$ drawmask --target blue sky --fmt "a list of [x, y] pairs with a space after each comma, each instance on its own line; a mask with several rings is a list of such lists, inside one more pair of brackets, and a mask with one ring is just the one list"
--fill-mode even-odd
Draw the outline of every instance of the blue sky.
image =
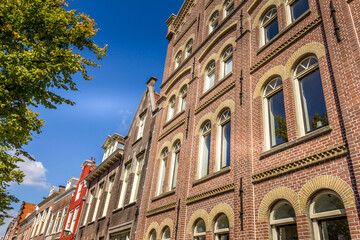
[[[184, 0], [175, 0], [137, 1], [107, 0], [77, 0], [69, 2], [71, 8], [88, 14], [94, 18], [100, 29], [95, 39], [98, 45], [108, 44], [107, 57], [100, 63], [101, 69], [94, 68], [89, 70], [90, 75], [95, 78], [89, 83], [78, 76], [74, 76], [78, 84], [79, 92], [64, 93], [78, 104], [74, 106], [60, 105], [57, 110], [37, 109], [41, 116], [46, 122], [40, 135], [34, 135], [33, 141], [25, 148], [38, 162], [26, 162], [20, 166], [28, 175], [22, 185], [13, 185], [9, 191], [21, 200], [18, 204], [13, 204], [14, 210], [13, 214], [18, 211], [22, 201], [38, 203], [48, 195], [51, 186], [66, 185], [67, 180], [72, 176], [79, 177], [83, 161], [92, 157], [96, 158], [97, 163], [101, 162], [103, 151], [101, 147], [107, 136], [117, 133], [125, 136], [146, 86], [146, 81], [152, 76], [156, 76], [159, 80], [156, 85], [158, 90], [162, 79], [167, 47], [167, 42], [165, 38], [167, 27], [165, 22], [172, 13], [177, 14]], [[1, 226], [0, 231], [0, 237], [4, 234], [7, 226]]]

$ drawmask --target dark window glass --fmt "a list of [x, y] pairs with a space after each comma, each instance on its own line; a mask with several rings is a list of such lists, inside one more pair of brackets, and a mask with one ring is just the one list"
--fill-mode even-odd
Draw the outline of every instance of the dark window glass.
[[325, 102], [320, 73], [319, 69], [317, 69], [311, 73], [300, 79], [300, 85], [301, 95], [303, 107], [304, 119], [307, 133], [323, 126], [328, 125], [328, 117]]
[[299, 17], [309, 9], [309, 5], [308, 0], [295, 0], [291, 5], [292, 16], [293, 20], [295, 20]]
[[209, 168], [210, 152], [210, 146], [211, 134], [209, 134], [205, 136], [205, 159], [204, 157], [205, 163], [204, 161], [205, 165], [205, 173], [206, 175], [209, 174]]
[[286, 119], [285, 115], [284, 98], [283, 91], [281, 91], [268, 98], [269, 116], [270, 130], [271, 146], [275, 146], [283, 143], [288, 141], [287, 132]]
[[230, 128], [230, 122], [228, 122], [228, 123], [222, 126], [222, 133], [221, 152], [222, 150], [221, 168], [223, 168], [229, 166], [230, 166]]
[[278, 22], [277, 18], [276, 17], [272, 22], [268, 24], [265, 28], [266, 42], [270, 41], [272, 39], [279, 33]]
[[292, 224], [290, 225], [286, 225], [277, 227], [278, 237], [279, 240], [297, 240], [298, 238], [298, 236], [296, 224]]
[[351, 238], [347, 220], [345, 216], [340, 218], [332, 219], [328, 219], [320, 221], [319, 220], [319, 224], [321, 229], [321, 236], [322, 240], [351, 240]]

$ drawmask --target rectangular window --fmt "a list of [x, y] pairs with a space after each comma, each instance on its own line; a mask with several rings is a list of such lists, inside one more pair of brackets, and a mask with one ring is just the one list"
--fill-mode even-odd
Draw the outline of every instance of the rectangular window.
[[79, 207], [81, 206], [79, 206], [75, 209], [75, 213], [74, 213], [72, 221], [71, 222], [70, 231], [72, 234], [75, 226], [79, 211]]
[[135, 202], [138, 194], [138, 192], [141, 176], [143, 161], [144, 156], [143, 155], [139, 157], [138, 156], [136, 166], [133, 183], [130, 199], [130, 203], [133, 202]]
[[70, 228], [70, 226], [73, 214], [73, 212], [75, 211], [71, 210], [68, 216], [65, 228], [67, 230], [71, 229]]
[[202, 160], [201, 173], [200, 177], [202, 177], [209, 174], [209, 169], [210, 151], [210, 144], [211, 134], [209, 133], [205, 135], [203, 135], [203, 143]]
[[168, 151], [167, 149], [163, 151], [161, 160], [160, 165], [160, 172], [158, 186], [158, 191], [157, 195], [159, 195], [163, 193], [164, 191], [165, 179], [166, 169], [167, 161]]
[[76, 196], [75, 200], [76, 202], [79, 198], [82, 190], [83, 182], [81, 182], [78, 187]]
[[94, 198], [95, 189], [91, 190], [93, 191], [90, 191], [88, 198], [86, 202], [87, 202], [87, 207], [85, 216], [83, 220], [83, 224], [85, 225], [86, 224], [88, 220], [88, 216], [90, 211], [91, 205]]
[[57, 212], [56, 219], [54, 225], [54, 226], [51, 233], [53, 234], [54, 233], [57, 231], [58, 225], [61, 218], [62, 210], [61, 208], [61, 210]]
[[51, 230], [53, 226], [54, 221], [56, 217], [56, 213], [53, 213], [51, 219], [51, 220], [48, 227], [46, 234], [47, 235], [49, 235], [51, 232]]
[[111, 194], [115, 178], [115, 176], [113, 176], [109, 178], [109, 180], [107, 188], [107, 193], [105, 203], [103, 210], [102, 216], [105, 216], [107, 212], [109, 204], [111, 198]]
[[141, 138], [143, 135], [144, 126], [145, 124], [146, 114], [142, 114], [144, 115], [140, 116], [139, 127], [138, 132], [137, 139]]
[[178, 167], [179, 161], [179, 157], [180, 151], [179, 150], [174, 153], [174, 162], [172, 177], [171, 189], [175, 189], [176, 187], [177, 179]]
[[119, 203], [118, 207], [120, 208], [124, 206], [125, 201], [125, 197], [128, 184], [130, 173], [131, 168], [131, 164], [127, 164], [125, 167], [123, 178], [123, 181], [121, 189]]
[[224, 167], [230, 166], [230, 131], [231, 127], [230, 126], [230, 122], [227, 122], [227, 123], [221, 126], [221, 168], [226, 168]]
[[296, 1], [292, 1], [292, 3], [290, 5], [291, 10], [292, 18], [293, 21], [297, 19], [309, 9], [309, 5], [308, 0], [294, 0]]
[[128, 231], [126, 232], [122, 232], [124, 233], [117, 234], [110, 236], [110, 240], [129, 240], [130, 232]]
[[101, 183], [98, 188], [97, 196], [95, 200], [96, 201], [94, 211], [92, 218], [92, 221], [96, 221], [95, 220], [97, 216], [98, 211], [100, 203], [103, 190], [104, 186], [104, 183]]

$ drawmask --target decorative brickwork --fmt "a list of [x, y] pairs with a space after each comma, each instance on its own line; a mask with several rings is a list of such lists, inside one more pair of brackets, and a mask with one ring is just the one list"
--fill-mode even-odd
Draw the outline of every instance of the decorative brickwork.
[[295, 211], [296, 215], [300, 215], [300, 211], [298, 201], [298, 197], [296, 193], [292, 190], [288, 188], [284, 187], [282, 187], [273, 190], [267, 194], [266, 195], [263, 199], [259, 207], [258, 220], [258, 222], [268, 222], [269, 215], [271, 208], [277, 201], [282, 200], [286, 200], [291, 204]]
[[209, 215], [209, 221], [211, 221], [211, 229], [214, 229], [214, 225], [217, 217], [221, 214], [225, 214], [227, 217], [229, 221], [229, 225], [230, 227], [234, 227], [234, 213], [232, 209], [228, 204], [223, 203], [215, 206], [211, 211]]
[[152, 222], [149, 226], [146, 232], [145, 239], [148, 240], [149, 240], [149, 236], [152, 230], [155, 230], [156, 234], [156, 236], [159, 236], [160, 235], [159, 228], [159, 224], [156, 222]]
[[196, 211], [195, 211], [190, 218], [188, 222], [187, 228], [187, 232], [188, 234], [192, 234], [193, 233], [194, 225], [196, 224], [197, 220], [202, 219], [205, 223], [206, 227], [206, 231], [210, 231], [211, 230], [210, 228], [209, 215], [204, 209], [200, 209]]
[[347, 153], [348, 149], [345, 143], [337, 146], [330, 148], [324, 151], [319, 152], [289, 163], [278, 166], [252, 176], [252, 183], [256, 183], [275, 177], [286, 174], [293, 171], [298, 170], [302, 168], [326, 161], [343, 155]]
[[159, 140], [158, 138], [159, 141], [168, 135], [175, 130], [180, 126], [185, 123], [185, 118], [181, 120], [171, 128], [159, 136]]
[[164, 212], [175, 209], [176, 203], [177, 202], [172, 202], [174, 203], [170, 203], [157, 208], [151, 210], [147, 212], [146, 216], [148, 217]]
[[191, 196], [186, 199], [186, 204], [190, 204], [196, 202], [201, 201], [201, 200], [216, 196], [230, 191], [233, 191], [235, 187], [234, 183], [230, 184], [228, 184], [202, 193]]
[[159, 235], [158, 235], [159, 237], [162, 233], [165, 227], [169, 227], [170, 229], [171, 234], [173, 237], [174, 230], [174, 226], [173, 221], [169, 218], [165, 218], [167, 219], [164, 219], [161, 223], [158, 228]]

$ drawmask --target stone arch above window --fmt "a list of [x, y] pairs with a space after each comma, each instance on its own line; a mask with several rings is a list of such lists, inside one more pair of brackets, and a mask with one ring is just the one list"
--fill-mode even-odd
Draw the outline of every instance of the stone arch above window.
[[156, 222], [152, 222], [149, 226], [146, 232], [146, 236], [145, 234], [146, 240], [149, 240], [150, 233], [154, 230], [155, 230], [157, 238], [159, 236], [158, 227], [159, 229], [159, 224]]
[[205, 223], [206, 227], [206, 231], [210, 231], [209, 215], [204, 209], [200, 209], [196, 211], [195, 211], [190, 218], [188, 224], [187, 228], [187, 232], [188, 234], [192, 234], [193, 232], [193, 228], [196, 222], [200, 219], [202, 219]]
[[259, 80], [255, 88], [253, 97], [254, 99], [260, 96], [262, 96], [262, 91], [264, 87], [265, 87], [269, 80], [276, 76], [280, 76], [283, 81], [285, 80], [287, 75], [286, 72], [286, 68], [283, 66], [275, 66], [266, 72]]
[[183, 133], [179, 133], [177, 134], [172, 138], [171, 145], [172, 146], [178, 141], [180, 141], [182, 144], [183, 140]]
[[285, 200], [289, 202], [291, 204], [295, 211], [296, 215], [300, 215], [300, 213], [298, 201], [298, 195], [292, 190], [288, 188], [282, 187], [283, 188], [278, 188], [273, 190], [267, 194], [265, 196], [260, 204], [258, 212], [258, 222], [268, 222], [268, 217], [271, 209], [274, 204], [280, 200]]
[[170, 218], [166, 218], [168, 219], [164, 219], [159, 226], [158, 229], [159, 234], [162, 234], [165, 228], [168, 227], [169, 227], [171, 235], [171, 236], [173, 235], [173, 231], [174, 227], [173, 222]]
[[356, 206], [354, 193], [351, 187], [344, 181], [336, 177], [327, 175], [325, 176], [321, 176], [313, 179], [305, 184], [302, 188], [299, 193], [299, 206], [301, 213], [306, 214], [307, 212], [307, 207], [310, 200], [318, 191], [325, 189], [329, 189], [333, 191], [338, 194], [343, 202], [346, 209]]
[[217, 61], [218, 63], [219, 58], [219, 54], [217, 53], [213, 53], [208, 59], [202, 67], [201, 72], [201, 76], [202, 74], [205, 78], [205, 76], [207, 72], [207, 68], [209, 64], [213, 61], [215, 61], [215, 65]]
[[215, 115], [211, 112], [208, 113], [202, 117], [201, 118], [198, 123], [196, 129], [196, 133], [194, 134], [198, 135], [202, 133], [202, 128], [207, 121], [210, 121], [212, 125], [215, 123], [216, 123], [216, 119]]
[[279, 8], [280, 4], [285, 3], [285, 0], [268, 0], [264, 5], [259, 11], [257, 15], [255, 16], [253, 24], [253, 29], [254, 29], [261, 26], [262, 22], [262, 20], [264, 16], [267, 12], [269, 10], [273, 7]]
[[169, 141], [165, 141], [167, 142], [164, 142], [159, 150], [158, 158], [161, 158], [162, 157], [162, 153], [164, 149], [170, 149], [172, 145], [173, 144]]
[[217, 108], [214, 113], [215, 116], [218, 117], [219, 117], [220, 113], [227, 108], [230, 109], [232, 115], [235, 111], [235, 102], [233, 100], [229, 99], [224, 101], [217, 107]]
[[215, 222], [217, 219], [221, 214], [225, 214], [227, 217], [229, 222], [229, 226], [232, 227], [234, 226], [234, 213], [232, 209], [228, 204], [223, 203], [215, 206], [211, 211], [209, 215], [209, 221], [211, 221], [211, 228], [209, 229], [214, 229]]

